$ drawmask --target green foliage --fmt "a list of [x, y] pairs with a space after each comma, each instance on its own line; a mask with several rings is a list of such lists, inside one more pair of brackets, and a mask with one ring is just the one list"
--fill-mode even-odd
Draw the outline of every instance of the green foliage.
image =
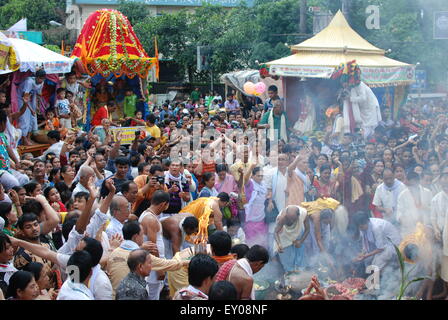
[[65, 9], [65, 0], [2, 0], [2, 6], [0, 6], [0, 29], [7, 29], [23, 18], [27, 18], [28, 28], [30, 30], [37, 30], [39, 31], [51, 28], [50, 21], [53, 20], [60, 22], [63, 20]]
[[425, 277], [415, 278], [411, 280], [409, 280], [409, 276], [413, 269], [409, 270], [406, 274], [404, 258], [399, 249], [395, 244], [394, 248], [396, 252], [399, 263], [400, 270], [401, 276], [401, 281], [398, 295], [397, 296], [397, 300], [401, 300], [404, 296], [407, 289], [412, 283], [418, 282], [429, 278], [430, 277]]
[[136, 2], [131, 2], [123, 0], [120, 0], [117, 10], [124, 14], [128, 19], [132, 26], [145, 19], [149, 14], [148, 6], [144, 3]]
[[61, 52], [61, 48], [59, 46], [55, 45], [47, 44], [48, 45], [44, 45], [44, 47], [50, 50], [60, 54]]

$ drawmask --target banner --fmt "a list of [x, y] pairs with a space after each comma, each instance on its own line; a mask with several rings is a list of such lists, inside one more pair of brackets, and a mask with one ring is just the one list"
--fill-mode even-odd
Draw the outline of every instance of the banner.
[[71, 71], [72, 66], [73, 62], [62, 61], [58, 61], [56, 62], [44, 62], [43, 65], [45, 72], [49, 74], [63, 73], [67, 73]]
[[[380, 67], [374, 67], [370, 68], [366, 67], [360, 67], [361, 71], [361, 80], [370, 86], [385, 86], [392, 85], [409, 84], [415, 82], [415, 66], [410, 65], [410, 66], [384, 68]], [[271, 65], [269, 72], [272, 75], [291, 77], [295, 77], [316, 78], [329, 79], [335, 70], [333, 67], [309, 66], [293, 66]]]
[[361, 67], [361, 77], [362, 81], [369, 85], [373, 85], [382, 86], [404, 84], [411, 83], [415, 81], [415, 66], [406, 66], [402, 67], [395, 67], [387, 68], [375, 67], [371, 68], [365, 67]]
[[111, 132], [115, 140], [116, 138], [118, 133], [121, 132], [122, 136], [121, 143], [121, 145], [127, 145], [132, 144], [132, 143], [135, 139], [135, 132], [137, 131], [141, 131], [141, 133], [140, 137], [150, 135], [149, 131], [147, 131], [145, 126], [140, 126], [136, 127], [111, 127]]
[[297, 77], [320, 78], [330, 78], [336, 68], [330, 67], [308, 66], [291, 66], [275, 65], [271, 65], [269, 71], [270, 75], [284, 76]]

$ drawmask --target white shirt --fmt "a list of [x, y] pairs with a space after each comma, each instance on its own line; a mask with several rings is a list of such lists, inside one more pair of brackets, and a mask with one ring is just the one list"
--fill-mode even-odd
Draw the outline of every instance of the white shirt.
[[57, 156], [55, 157], [59, 157], [60, 155], [61, 150], [64, 143], [64, 141], [60, 141], [58, 142], [53, 144], [44, 152], [42, 156], [39, 157], [40, 160], [45, 160], [46, 155], [49, 153], [53, 153]]
[[370, 222], [375, 239], [375, 244], [378, 249], [382, 249], [393, 244], [398, 246], [400, 244], [401, 238], [399, 233], [396, 227], [391, 223], [383, 219], [374, 218], [370, 218], [369, 221]]
[[92, 292], [82, 283], [74, 283], [70, 281], [72, 280], [67, 279], [64, 283], [61, 288], [57, 297], [57, 300], [95, 300]]
[[281, 171], [276, 168], [272, 173], [270, 178], [266, 183], [267, 188], [272, 190], [272, 196], [278, 210], [281, 211], [286, 205], [286, 195], [285, 193], [287, 185], [287, 171], [284, 176]]
[[381, 183], [377, 188], [375, 192], [372, 204], [378, 207], [382, 207], [388, 209], [393, 209], [393, 216], [386, 220], [393, 220], [395, 219], [398, 197], [400, 194], [407, 187], [401, 182], [397, 180], [398, 185], [397, 189], [393, 191], [389, 190], [385, 184]]
[[82, 184], [78, 182], [75, 188], [72, 193], [72, 197], [74, 200], [75, 195], [80, 192], [85, 192], [89, 194], [90, 194], [89, 190], [82, 185]]
[[431, 221], [432, 227], [442, 233], [444, 232], [444, 229], [447, 215], [448, 207], [448, 195], [443, 190], [433, 197], [431, 203]]
[[0, 264], [0, 271], [1, 273], [5, 273], [3, 280], [9, 285], [9, 280], [14, 273], [18, 271], [14, 266], [12, 262], [11, 262], [7, 264]]
[[138, 172], [138, 167], [132, 167], [131, 170], [131, 174], [133, 178], [135, 178], [139, 175]]
[[89, 288], [93, 295], [96, 300], [113, 300], [113, 290], [112, 285], [109, 278], [106, 274], [101, 268], [99, 264], [92, 268], [92, 275], [89, 281]]
[[191, 285], [190, 284], [187, 288], [187, 290], [195, 294], [199, 294], [197, 295], [201, 294], [207, 298], [205, 299], [208, 299], [208, 295], [207, 295], [203, 292], [200, 290], [195, 288]]
[[110, 222], [106, 230], [106, 232], [110, 240], [115, 234], [119, 233], [118, 234], [122, 235], [122, 232], [123, 224], [114, 217], [112, 217]]
[[413, 233], [415, 229], [417, 222], [420, 222], [426, 225], [430, 223], [430, 209], [432, 197], [431, 191], [418, 185], [420, 195], [418, 200], [420, 201], [421, 207], [417, 207], [416, 200], [409, 189], [407, 188], [401, 192], [398, 198], [397, 207], [397, 220], [400, 224], [400, 228], [403, 235]]

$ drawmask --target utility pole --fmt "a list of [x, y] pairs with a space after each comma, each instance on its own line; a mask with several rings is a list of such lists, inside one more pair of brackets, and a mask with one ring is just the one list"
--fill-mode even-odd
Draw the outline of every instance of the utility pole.
[[345, 17], [348, 22], [349, 24], [350, 22], [350, 16], [349, 18], [350, 11], [350, 0], [342, 0], [342, 13], [343, 13]]
[[306, 34], [307, 32], [306, 15], [307, 17], [307, 0], [300, 0], [300, 15], [299, 32], [302, 34]]

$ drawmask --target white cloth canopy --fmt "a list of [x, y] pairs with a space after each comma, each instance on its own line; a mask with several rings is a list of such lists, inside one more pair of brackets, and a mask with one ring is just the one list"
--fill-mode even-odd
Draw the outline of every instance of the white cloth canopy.
[[13, 45], [19, 61], [20, 61], [20, 66], [19, 71], [24, 72], [29, 71], [34, 72], [42, 67], [45, 70], [47, 74], [64, 73], [70, 72], [75, 59], [69, 58], [45, 48], [35, 43], [21, 39], [10, 38], [9, 40]]
[[[275, 80], [271, 78], [267, 78], [263, 79], [261, 78], [258, 70], [243, 70], [241, 71], [236, 71], [228, 73], [223, 74], [220, 78], [221, 82], [247, 95], [244, 91], [243, 87], [245, 83], [249, 81], [254, 83], [261, 82], [265, 83], [266, 87], [268, 87], [271, 85], [276, 85], [279, 92], [279, 96], [283, 96], [282, 84], [281, 80]], [[264, 100], [268, 98], [267, 90], [259, 97]]]

